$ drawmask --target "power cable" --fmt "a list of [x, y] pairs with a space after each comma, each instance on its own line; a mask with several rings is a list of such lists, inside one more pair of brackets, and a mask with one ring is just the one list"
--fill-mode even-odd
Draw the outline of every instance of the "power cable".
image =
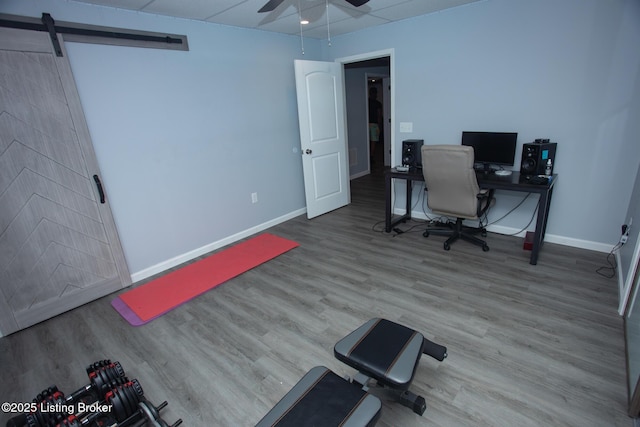
[[[610, 279], [616, 276], [616, 268], [615, 264], [612, 260], [614, 254], [619, 248], [623, 246], [622, 242], [618, 242], [612, 249], [607, 256], [606, 260], [609, 266], [603, 266], [596, 269], [596, 273], [606, 278]], [[610, 274], [605, 273], [606, 271], [610, 271]]]

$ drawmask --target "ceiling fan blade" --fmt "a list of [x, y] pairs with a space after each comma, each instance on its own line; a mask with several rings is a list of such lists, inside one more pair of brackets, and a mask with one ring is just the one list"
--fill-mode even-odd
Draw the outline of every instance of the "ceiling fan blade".
[[270, 12], [272, 11], [281, 4], [284, 0], [270, 0], [257, 12], [259, 13]]
[[363, 5], [369, 1], [370, 0], [345, 0], [349, 3], [355, 7], [358, 7]]

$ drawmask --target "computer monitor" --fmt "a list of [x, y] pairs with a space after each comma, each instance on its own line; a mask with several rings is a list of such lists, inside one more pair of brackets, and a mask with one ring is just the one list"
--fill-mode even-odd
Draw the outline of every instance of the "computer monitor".
[[462, 145], [470, 146], [474, 148], [475, 158], [475, 164], [481, 164], [485, 172], [491, 171], [491, 165], [502, 166], [513, 166], [515, 161], [515, 156], [517, 141], [517, 132], [477, 132], [463, 131], [462, 136]]

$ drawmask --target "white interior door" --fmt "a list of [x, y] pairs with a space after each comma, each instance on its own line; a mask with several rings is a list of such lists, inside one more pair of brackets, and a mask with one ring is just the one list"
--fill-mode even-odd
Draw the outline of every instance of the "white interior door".
[[0, 28], [0, 336], [22, 329], [119, 289], [132, 283], [105, 193], [99, 189], [99, 170], [62, 38], [58, 36], [63, 52], [62, 58], [55, 55], [48, 32]]
[[348, 173], [348, 161], [346, 153], [346, 142], [343, 79], [341, 64], [332, 62], [324, 62], [295, 60], [295, 71], [304, 180], [308, 219], [312, 218], [346, 205], [350, 202], [350, 191]]

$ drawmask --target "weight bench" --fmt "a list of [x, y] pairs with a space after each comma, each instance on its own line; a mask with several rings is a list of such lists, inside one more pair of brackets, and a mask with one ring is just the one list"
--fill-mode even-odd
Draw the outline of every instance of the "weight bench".
[[320, 366], [311, 369], [276, 405], [255, 427], [297, 427], [305, 425], [320, 427], [370, 427], [375, 425], [381, 414], [381, 402], [379, 398], [391, 398], [410, 408], [418, 415], [422, 415], [426, 408], [425, 399], [408, 390], [422, 354], [426, 354], [440, 361], [447, 357], [447, 348], [425, 338], [417, 331], [385, 319], [376, 318], [370, 320], [339, 341], [334, 348], [334, 354], [337, 359], [358, 370], [353, 379], [342, 378], [327, 368]]
[[255, 427], [295, 427], [308, 426], [327, 427], [331, 426], [358, 427], [365, 426], [370, 427], [374, 426], [380, 416], [381, 404], [379, 399], [363, 390], [359, 387], [350, 383], [327, 368], [322, 366], [318, 366], [311, 369], [274, 407]]

